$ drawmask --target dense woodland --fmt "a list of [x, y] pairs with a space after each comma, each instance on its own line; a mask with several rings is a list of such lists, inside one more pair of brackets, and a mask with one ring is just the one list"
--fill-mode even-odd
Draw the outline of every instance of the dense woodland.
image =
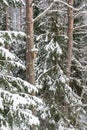
[[85, 0], [0, 0], [0, 130], [87, 130], [87, 1]]

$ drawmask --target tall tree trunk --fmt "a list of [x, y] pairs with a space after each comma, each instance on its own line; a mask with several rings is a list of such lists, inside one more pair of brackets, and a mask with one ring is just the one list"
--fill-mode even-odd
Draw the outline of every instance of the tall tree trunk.
[[[67, 63], [66, 68], [67, 76], [70, 82], [71, 67], [72, 56], [73, 44], [73, 10], [70, 8], [68, 8], [68, 35], [67, 33], [68, 37], [68, 50], [67, 54], [68, 52], [67, 57]], [[73, 0], [68, 0], [68, 4], [72, 6], [73, 6]]]
[[27, 41], [26, 56], [26, 75], [27, 81], [34, 85], [35, 83], [35, 77], [34, 68], [34, 64], [33, 59], [34, 61], [32, 54], [32, 49], [34, 48], [33, 35], [33, 8], [31, 4], [32, 0], [26, 0], [26, 27]]
[[[34, 58], [32, 54], [32, 49], [34, 48], [34, 44], [33, 37], [34, 36], [33, 33], [33, 13], [32, 0], [26, 0], [26, 31], [27, 37], [26, 52], [26, 77], [28, 82], [34, 85], [35, 85], [35, 79], [34, 64]], [[33, 126], [29, 129], [32, 130], [36, 130], [36, 128], [37, 127]], [[32, 107], [32, 111], [35, 116], [35, 111], [34, 107]], [[35, 95], [35, 93], [32, 93], [32, 95]]]

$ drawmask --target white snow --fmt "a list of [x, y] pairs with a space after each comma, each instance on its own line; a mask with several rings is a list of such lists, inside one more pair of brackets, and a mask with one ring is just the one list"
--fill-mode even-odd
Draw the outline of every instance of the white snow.
[[0, 109], [3, 110], [4, 109], [3, 105], [3, 101], [1, 97], [1, 94], [0, 96]]
[[8, 7], [8, 4], [6, 0], [3, 0], [3, 1]]
[[9, 59], [14, 60], [15, 58], [15, 56], [10, 52], [8, 52], [10, 51], [4, 48], [5, 47], [0, 47], [0, 50], [2, 54], [3, 57], [4, 55], [7, 61], [8, 57]]
[[29, 96], [25, 97], [19, 96], [18, 94], [14, 94], [10, 96], [12, 96], [12, 99], [11, 99], [13, 102], [13, 106], [12, 106], [14, 111], [17, 109], [19, 109], [19, 105], [28, 105], [26, 104], [31, 105], [36, 106], [36, 105], [35, 101], [28, 97]]
[[47, 46], [46, 44], [46, 47], [45, 47], [48, 52], [50, 52], [51, 49], [52, 53], [55, 49], [56, 51], [56, 53], [60, 55], [62, 54], [62, 50], [57, 42], [55, 43], [53, 39], [52, 38], [50, 42]]

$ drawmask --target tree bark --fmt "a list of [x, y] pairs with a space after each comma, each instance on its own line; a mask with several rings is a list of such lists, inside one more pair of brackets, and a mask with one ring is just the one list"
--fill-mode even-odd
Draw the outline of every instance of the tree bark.
[[27, 38], [26, 53], [26, 75], [27, 81], [34, 85], [35, 84], [35, 80], [34, 65], [34, 60], [32, 54], [32, 49], [34, 48], [33, 33], [33, 8], [31, 4], [32, 0], [26, 0], [26, 30]]
[[[73, 44], [73, 9], [69, 7], [68, 8], [68, 35], [67, 33], [68, 37], [68, 49], [67, 54], [68, 52], [67, 56], [67, 60], [66, 71], [67, 76], [70, 82], [71, 67], [72, 56]], [[68, 4], [72, 6], [73, 6], [73, 0], [68, 0]]]
[[[35, 79], [34, 64], [34, 58], [32, 54], [32, 50], [34, 47], [34, 43], [33, 36], [34, 38], [33, 29], [33, 13], [32, 0], [26, 0], [26, 32], [27, 36], [26, 47], [26, 77], [28, 82], [34, 85], [35, 85]], [[31, 125], [30, 130], [36, 130], [36, 126], [32, 126]], [[35, 116], [36, 111], [35, 113], [35, 109], [36, 108], [32, 107], [32, 111]], [[35, 95], [35, 93], [32, 93], [32, 95]]]

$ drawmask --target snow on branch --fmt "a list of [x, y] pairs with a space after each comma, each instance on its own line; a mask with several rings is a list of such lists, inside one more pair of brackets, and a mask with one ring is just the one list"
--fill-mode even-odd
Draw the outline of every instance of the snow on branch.
[[5, 49], [4, 47], [0, 47], [0, 53], [2, 53], [2, 57], [3, 55], [6, 59], [10, 58], [8, 59], [14, 60], [15, 58], [14, 53], [13, 55], [10, 51], [9, 53], [9, 50]]
[[43, 11], [45, 12], [43, 12], [36, 17], [33, 21], [34, 22], [38, 21], [39, 19], [45, 16], [47, 12], [51, 9], [54, 4], [54, 2], [52, 2], [49, 7], [45, 10]]
[[[0, 60], [0, 61], [11, 64], [11, 65], [15, 67], [15, 66], [19, 68], [22, 68], [24, 71], [26, 68], [24, 64], [23, 64], [21, 60], [18, 59], [15, 55], [10, 52], [8, 52], [10, 51], [4, 48], [5, 47], [0, 47], [0, 52], [3, 57], [5, 57], [5, 60]], [[16, 57], [18, 60], [19, 61], [16, 61]]]
[[83, 25], [75, 27], [74, 30], [76, 30], [87, 27], [87, 23], [86, 25]]
[[61, 0], [54, 0], [54, 2], [59, 2], [63, 4], [72, 9], [75, 11], [78, 11], [82, 9], [85, 5], [84, 5], [79, 8], [74, 8], [72, 5], [68, 4], [65, 2]]
[[74, 19], [80, 15], [87, 14], [87, 11], [79, 11], [75, 16], [74, 14]]
[[6, 6], [10, 6], [8, 5], [11, 4], [17, 6], [18, 6], [18, 4], [26, 5], [25, 4], [23, 0], [13, 0], [9, 1], [7, 0], [3, 0], [3, 2]]
[[37, 88], [31, 84], [26, 81], [21, 79], [22, 78], [17, 77], [13, 77], [8, 75], [5, 75], [5, 77], [8, 81], [13, 82], [15, 81], [18, 85], [19, 83], [20, 88], [22, 85], [24, 89], [27, 89], [27, 92], [30, 93], [33, 91], [36, 92], [38, 92]]
[[1, 99], [0, 103], [2, 103], [2, 106], [1, 107], [4, 112], [4, 106], [3, 102], [5, 101], [5, 106], [8, 105], [9, 110], [8, 115], [9, 117], [9, 115], [12, 116], [14, 115], [14, 119], [16, 117], [20, 120], [26, 122], [23, 120], [27, 119], [26, 120], [29, 125], [34, 125], [32, 124], [37, 125], [39, 125], [39, 121], [37, 117], [33, 115], [32, 111], [29, 109], [29, 106], [33, 105], [36, 106], [36, 101], [31, 98], [33, 97], [29, 97], [26, 93], [25, 96], [20, 95], [16, 94], [13, 94], [7, 91], [0, 88], [0, 94], [2, 95], [2, 99]]
[[86, 5], [84, 5], [79, 8], [75, 8], [71, 5], [70, 5], [65, 2], [61, 0], [54, 0], [50, 5], [49, 7], [36, 17], [33, 21], [34, 22], [38, 21], [40, 18], [44, 17], [53, 6], [56, 2], [60, 2], [61, 3], [74, 10], [75, 11], [80, 11], [82, 9], [84, 9], [82, 8]]

